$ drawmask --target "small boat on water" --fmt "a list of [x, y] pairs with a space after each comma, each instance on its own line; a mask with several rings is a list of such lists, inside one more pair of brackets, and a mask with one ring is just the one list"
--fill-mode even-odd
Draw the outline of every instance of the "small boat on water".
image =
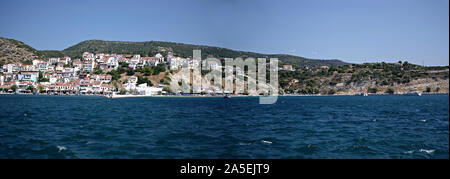
[[417, 90], [410, 89], [409, 92], [404, 94], [404, 95], [409, 96], [420, 96], [423, 94], [419, 91], [415, 91]]
[[359, 94], [355, 94], [355, 96], [368, 96], [368, 93], [357, 93]]
[[417, 92], [409, 92], [403, 95], [410, 96], [421, 96], [422, 94], [423, 93], [419, 92], [415, 91]]
[[356, 93], [355, 96], [368, 96], [368, 94], [366, 91], [365, 93], [362, 87], [360, 89], [360, 93]]

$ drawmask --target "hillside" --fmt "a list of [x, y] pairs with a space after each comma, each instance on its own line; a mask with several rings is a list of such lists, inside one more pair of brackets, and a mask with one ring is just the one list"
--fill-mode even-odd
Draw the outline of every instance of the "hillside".
[[299, 66], [303, 66], [308, 65], [308, 66], [331, 65], [342, 65], [349, 64], [339, 60], [318, 60], [295, 56], [282, 54], [265, 54], [232, 50], [230, 49], [217, 47], [198, 45], [185, 44], [181, 43], [165, 42], [156, 41], [138, 42], [114, 41], [91, 40], [87, 41], [84, 41], [68, 48], [61, 52], [72, 57], [79, 57], [83, 52], [108, 53], [141, 54], [141, 56], [152, 56], [157, 53], [161, 53], [164, 55], [169, 51], [173, 52], [174, 55], [184, 57], [192, 57], [192, 50], [199, 49], [202, 51], [202, 57], [206, 57], [210, 56], [220, 58], [252, 57], [259, 58], [257, 57], [277, 58], [282, 62]]
[[33, 48], [20, 41], [0, 37], [0, 66], [4, 64], [14, 62], [31, 63], [31, 60], [35, 59], [40, 57], [40, 52]]
[[11, 62], [16, 62], [20, 61], [26, 63], [35, 58], [45, 58], [69, 56], [73, 58], [80, 58], [83, 52], [106, 53], [133, 54], [139, 54], [142, 56], [152, 56], [159, 52], [165, 55], [169, 52], [173, 52], [174, 56], [188, 57], [192, 57], [192, 50], [197, 49], [202, 50], [202, 57], [232, 58], [241, 57], [250, 57], [259, 58], [263, 57], [270, 58], [277, 58], [283, 63], [299, 66], [341, 65], [349, 64], [339, 60], [324, 60], [310, 59], [291, 55], [281, 54], [265, 54], [250, 52], [238, 51], [224, 48], [200, 45], [195, 45], [180, 43], [155, 41], [139, 42], [115, 41], [90, 40], [81, 42], [75, 45], [61, 51], [55, 50], [43, 50], [39, 51], [29, 46], [22, 42], [16, 40], [3, 38], [0, 37], [0, 65]]
[[448, 93], [449, 89], [449, 70], [448, 66], [442, 67], [425, 67], [403, 62], [402, 64], [382, 63], [373, 63], [357, 64], [338, 66], [333, 66], [329, 68], [318, 68], [308, 69], [302, 68], [295, 71], [279, 71], [279, 84], [285, 93], [296, 94], [354, 94], [367, 92], [368, 93], [398, 93], [400, 94], [409, 92], [410, 90], [433, 93]]

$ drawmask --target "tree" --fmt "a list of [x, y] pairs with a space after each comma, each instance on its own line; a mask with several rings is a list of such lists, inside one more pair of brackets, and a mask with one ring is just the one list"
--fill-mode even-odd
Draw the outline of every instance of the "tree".
[[408, 61], [406, 61], [403, 63], [403, 67], [408, 67], [409, 65]]
[[165, 87], [164, 86], [163, 91], [169, 92], [167, 93], [172, 93], [172, 91], [169, 87]]
[[148, 66], [145, 66], [143, 70], [143, 73], [147, 76], [151, 75], [152, 73], [153, 75], [153, 69]]
[[127, 90], [123, 88], [120, 88], [119, 93], [120, 94], [126, 94]]
[[119, 62], [120, 67], [127, 68], [128, 68], [128, 64], [125, 62]]
[[135, 74], [134, 70], [130, 69], [128, 69], [127, 74], [127, 76], [133, 76]]
[[143, 72], [143, 68], [141, 67], [137, 67], [135, 70], [135, 72], [139, 72], [142, 73]]
[[49, 79], [43, 77], [43, 76], [42, 72], [39, 72], [38, 78], [38, 82], [49, 82]]
[[122, 74], [128, 71], [126, 70], [129, 68], [125, 67], [119, 67], [117, 70], [118, 74]]
[[111, 71], [106, 74], [108, 74], [112, 76], [112, 81], [116, 81], [116, 80], [120, 79], [121, 75], [120, 77], [120, 73], [116, 70], [111, 70]]
[[166, 69], [166, 65], [162, 63], [159, 64], [154, 68], [153, 75], [159, 75], [160, 72], [164, 72]]
[[337, 92], [333, 89], [331, 89], [328, 91], [328, 95], [329, 93], [331, 95], [336, 93]]
[[138, 76], [138, 79], [137, 84], [139, 85], [140, 84], [147, 83], [148, 86], [153, 86], [152, 82], [147, 78], [146, 77]]
[[32, 65], [32, 60], [27, 60], [23, 61], [23, 64], [28, 65]]
[[369, 87], [367, 91], [369, 93], [377, 93], [378, 89], [374, 87]]
[[97, 70], [93, 73], [98, 74], [103, 74], [103, 70], [101, 69]]
[[10, 89], [15, 92], [16, 92], [16, 91], [18, 88], [18, 86], [14, 84], [15, 85], [12, 85]]
[[394, 94], [394, 92], [395, 92], [393, 88], [388, 88], [386, 91], [386, 93], [390, 94]]
[[38, 89], [39, 89], [39, 93], [44, 93], [45, 92], [43, 87], [41, 86], [39, 86]]
[[427, 94], [428, 93], [431, 92], [431, 87], [427, 86], [426, 89]]
[[25, 89], [28, 90], [32, 93], [34, 92], [34, 87], [30, 85], [31, 86], [29, 86]]

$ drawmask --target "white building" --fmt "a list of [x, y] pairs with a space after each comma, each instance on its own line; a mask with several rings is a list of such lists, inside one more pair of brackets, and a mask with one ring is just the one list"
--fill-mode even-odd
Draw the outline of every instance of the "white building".
[[16, 73], [20, 72], [22, 64], [20, 63], [12, 63], [10, 64], [5, 64], [3, 67], [3, 72], [6, 73]]
[[128, 85], [125, 89], [129, 91], [134, 90], [138, 92], [140, 94], [138, 95], [143, 95], [150, 96], [157, 95], [162, 93], [163, 88], [157, 87], [149, 87], [148, 88], [147, 83], [143, 83], [136, 86], [134, 85]]
[[182, 64], [187, 64], [187, 59], [186, 59], [179, 57], [172, 57], [167, 59], [168, 64], [170, 64], [170, 69], [173, 70], [177, 70], [177, 69], [182, 67], [184, 65]]
[[33, 60], [33, 66], [35, 66], [35, 69], [39, 71], [47, 71], [48, 69], [47, 70], [48, 66], [50, 66], [47, 62], [42, 60]]
[[91, 59], [95, 59], [95, 55], [92, 53], [88, 52], [84, 52], [82, 55], [83, 59], [87, 59], [87, 58]]
[[67, 56], [64, 57], [59, 60], [63, 62], [64, 62], [65, 65], [69, 64], [71, 62], [71, 58]]
[[113, 56], [112, 56], [110, 57], [109, 57], [106, 63], [107, 65], [107, 69], [111, 70], [116, 69], [117, 69], [119, 65], [118, 61], [119, 62], [117, 57]]
[[130, 84], [136, 84], [138, 80], [139, 79], [135, 76], [130, 76], [132, 77], [128, 78], [127, 82]]
[[94, 71], [95, 63], [94, 61], [85, 61], [83, 64], [83, 70], [81, 71], [88, 72], [89, 72], [89, 73]]
[[293, 65], [283, 65], [282, 70], [292, 71], [296, 71], [295, 70], [292, 66]]
[[60, 58], [49, 58], [48, 62], [51, 64], [55, 64], [59, 62], [60, 60]]
[[13, 64], [7, 64], [3, 65], [3, 72], [6, 73], [12, 73]]

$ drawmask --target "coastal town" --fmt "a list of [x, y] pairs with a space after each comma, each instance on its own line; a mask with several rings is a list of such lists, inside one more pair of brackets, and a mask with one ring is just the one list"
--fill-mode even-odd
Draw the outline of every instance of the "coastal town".
[[[199, 66], [206, 61], [201, 61], [175, 56], [170, 51], [165, 57], [159, 53], [151, 57], [142, 57], [138, 54], [112, 54], [84, 52], [80, 58], [73, 59], [67, 56], [57, 58], [39, 59], [32, 60], [29, 64], [18, 62], [4, 64], [0, 70], [0, 94], [23, 94], [68, 95], [88, 95], [115, 96], [124, 95], [128, 97], [133, 96], [149, 96], [175, 94], [169, 88], [170, 77], [168, 75], [180, 69], [187, 63], [189, 70], [195, 66]], [[201, 85], [201, 78], [194, 78], [198, 85], [193, 85], [194, 90], [201, 91], [202, 96], [206, 93], [210, 95], [224, 94], [224, 91], [210, 86], [212, 91]], [[165, 73], [165, 79], [161, 79], [160, 83], [155, 85], [145, 77], [138, 75], [134, 75], [136, 71], [148, 75], [157, 75], [160, 73]], [[242, 70], [238, 67], [230, 67], [224, 69], [228, 72], [242, 74]], [[279, 70], [294, 71], [293, 65], [282, 65]], [[211, 64], [209, 69], [221, 69], [223, 66], [215, 64]], [[119, 84], [115, 83], [126, 73], [126, 78]], [[177, 91], [178, 95], [183, 92]]]
[[[126, 64], [129, 69], [141, 68], [145, 66], [154, 67], [160, 64], [165, 64], [169, 65], [172, 60], [172, 58], [164, 58], [161, 54], [157, 54], [153, 57], [140, 57], [140, 55], [104, 54], [105, 53], [97, 54], [84, 52], [81, 59], [73, 59], [67, 56], [59, 58], [50, 58], [47, 60], [38, 59], [32, 60], [32, 64], [24, 64], [19, 62], [6, 64], [0, 69], [0, 92], [5, 93], [19, 93], [62, 94], [71, 95], [75, 94], [92, 95], [106, 95], [111, 94], [119, 89], [124, 89], [129, 92], [134, 91], [142, 95], [151, 95], [162, 94], [164, 85], [154, 86], [147, 86], [148, 83], [138, 84], [138, 78], [135, 76], [128, 78], [127, 82], [118, 86], [112, 85], [113, 76], [107, 73], [113, 70], [117, 70], [120, 64]], [[175, 60], [180, 60], [180, 58], [173, 58]]]
[[[66, 56], [57, 58], [39, 59], [4, 64], [0, 69], [0, 94], [32, 94], [55, 95], [98, 95], [108, 97], [118, 97], [176, 95], [215, 96], [231, 93], [204, 82], [202, 77], [213, 69], [222, 70], [226, 72], [240, 74], [248, 79], [252, 78], [245, 75], [245, 71], [236, 66], [227, 67], [211, 63], [209, 70], [201, 70], [201, 78], [192, 78], [192, 88], [195, 94], [182, 93], [181, 91], [172, 91], [170, 87], [171, 78], [187, 63], [189, 69], [197, 65], [204, 66], [203, 61], [199, 61], [186, 57], [175, 56], [170, 52], [165, 55], [158, 53], [149, 57], [145, 57], [138, 54], [112, 54], [84, 52], [79, 59]], [[279, 95], [361, 95], [441, 93], [448, 93], [448, 67], [423, 67], [400, 61], [396, 63], [379, 63], [349, 64], [338, 66], [330, 66], [324, 65], [312, 67], [306, 66], [299, 66], [283, 63], [278, 67], [279, 75]], [[235, 95], [262, 95], [246, 91]], [[237, 78], [235, 82], [245, 84]]]

